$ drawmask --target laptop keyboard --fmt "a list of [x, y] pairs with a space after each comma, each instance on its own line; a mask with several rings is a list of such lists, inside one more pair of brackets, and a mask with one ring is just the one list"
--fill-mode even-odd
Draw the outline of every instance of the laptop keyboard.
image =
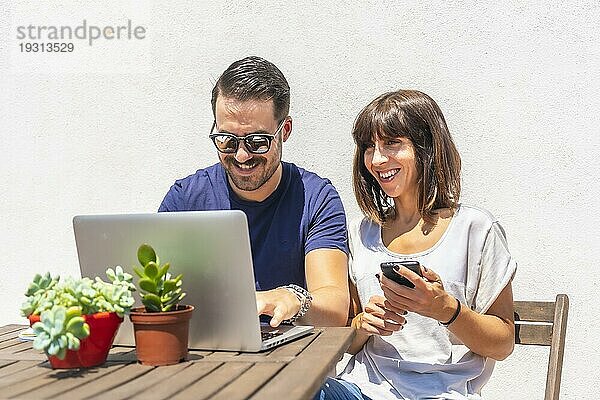
[[274, 330], [272, 331], [261, 331], [261, 336], [263, 341], [266, 340], [271, 339], [275, 337], [279, 336], [283, 334], [283, 332], [279, 330]]

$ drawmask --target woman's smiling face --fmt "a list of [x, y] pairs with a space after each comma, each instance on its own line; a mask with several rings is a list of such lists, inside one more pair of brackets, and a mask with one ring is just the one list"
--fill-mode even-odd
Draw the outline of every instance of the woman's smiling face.
[[371, 144], [364, 152], [364, 163], [366, 168], [376, 180], [384, 192], [389, 196], [394, 198], [409, 194], [417, 196], [417, 184], [419, 177], [416, 164], [415, 149], [410, 139], [403, 137], [391, 137], [384, 138], [374, 137], [374, 141]]

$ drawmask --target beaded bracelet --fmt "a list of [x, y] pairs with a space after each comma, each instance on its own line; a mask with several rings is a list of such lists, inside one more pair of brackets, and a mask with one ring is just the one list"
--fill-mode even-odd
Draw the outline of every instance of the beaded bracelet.
[[294, 294], [299, 300], [301, 304], [299, 309], [297, 313], [292, 317], [288, 320], [285, 321], [289, 323], [294, 323], [300, 318], [304, 316], [310, 307], [312, 300], [312, 295], [305, 289], [297, 285], [292, 284], [280, 287], [287, 290]]
[[457, 302], [457, 308], [455, 312], [448, 322], [443, 322], [439, 321], [440, 325], [447, 327], [454, 322], [460, 313], [461, 309], [461, 303], [455, 296], [455, 298]]

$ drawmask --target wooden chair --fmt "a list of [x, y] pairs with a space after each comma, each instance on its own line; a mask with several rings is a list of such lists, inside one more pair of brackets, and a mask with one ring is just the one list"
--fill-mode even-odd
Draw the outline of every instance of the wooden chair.
[[569, 303], [568, 296], [564, 294], [557, 294], [555, 302], [519, 301], [514, 301], [515, 337], [515, 343], [522, 345], [535, 345], [550, 346], [550, 350], [546, 382], [545, 400], [558, 400], [559, 397], [565, 340]]

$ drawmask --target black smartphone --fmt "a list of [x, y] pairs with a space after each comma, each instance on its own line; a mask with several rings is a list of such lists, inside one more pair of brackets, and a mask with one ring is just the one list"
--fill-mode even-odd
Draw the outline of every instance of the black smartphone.
[[390, 279], [401, 285], [406, 286], [410, 288], [414, 288], [414, 284], [404, 277], [394, 272], [399, 270], [400, 266], [404, 266], [417, 274], [422, 277], [422, 273], [421, 270], [419, 261], [406, 260], [408, 261], [385, 262], [380, 264], [381, 269], [384, 275], [385, 276]]

